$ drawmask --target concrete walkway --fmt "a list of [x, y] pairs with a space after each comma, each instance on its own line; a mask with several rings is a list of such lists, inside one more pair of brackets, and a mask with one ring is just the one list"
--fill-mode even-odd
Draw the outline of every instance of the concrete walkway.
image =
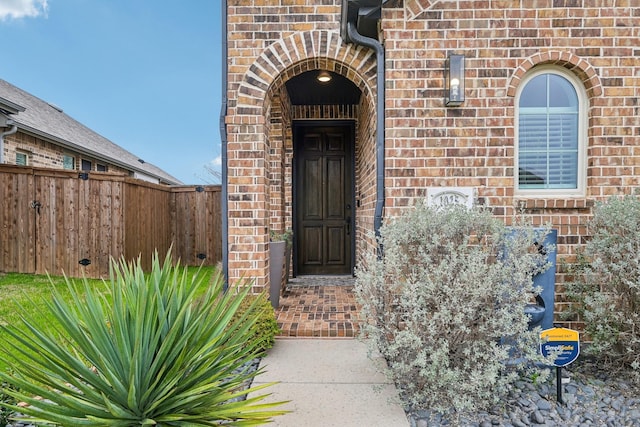
[[398, 402], [396, 389], [375, 367], [375, 363], [383, 363], [381, 359], [374, 360], [368, 359], [366, 344], [354, 339], [288, 339], [282, 338], [277, 341], [266, 357], [262, 359], [261, 366], [265, 368], [265, 372], [254, 380], [254, 385], [270, 382], [280, 382], [275, 385], [260, 391], [259, 394], [272, 393], [267, 401], [278, 401], [289, 400], [282, 408], [293, 412], [275, 418], [272, 425], [281, 426], [304, 427], [322, 426], [361, 427], [407, 427], [409, 423], [405, 414]]

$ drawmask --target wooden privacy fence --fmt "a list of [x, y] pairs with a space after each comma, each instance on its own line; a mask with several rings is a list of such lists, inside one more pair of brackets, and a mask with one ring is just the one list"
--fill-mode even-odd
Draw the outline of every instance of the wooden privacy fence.
[[163, 186], [109, 173], [67, 171], [4, 165], [0, 165], [0, 271], [59, 275], [63, 272], [72, 277], [107, 277], [110, 257], [132, 260], [140, 256], [144, 267], [150, 268], [152, 254], [157, 250], [162, 258], [171, 246], [174, 259], [180, 258], [182, 265], [216, 264], [221, 258], [221, 197], [220, 186]]

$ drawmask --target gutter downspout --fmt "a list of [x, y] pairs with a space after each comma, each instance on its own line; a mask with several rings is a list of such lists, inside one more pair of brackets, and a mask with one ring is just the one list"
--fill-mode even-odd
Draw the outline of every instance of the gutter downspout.
[[224, 280], [224, 290], [228, 290], [229, 282], [228, 259], [228, 192], [227, 183], [228, 179], [227, 160], [227, 130], [225, 121], [227, 113], [228, 103], [227, 87], [228, 81], [228, 57], [227, 12], [228, 14], [227, 0], [221, 0], [221, 6], [222, 12], [221, 17], [222, 21], [221, 25], [222, 33], [222, 74], [221, 78], [222, 84], [222, 104], [220, 113], [219, 126], [221, 138], [221, 208], [222, 216], [221, 220], [222, 258], [222, 264]]
[[4, 164], [4, 137], [13, 134], [17, 132], [17, 125], [13, 124], [11, 128], [8, 131], [0, 132], [0, 164]]
[[[385, 175], [385, 56], [384, 49], [381, 43], [376, 39], [364, 36], [358, 33], [356, 26], [353, 22], [347, 22], [347, 32], [349, 39], [358, 44], [374, 49], [376, 53], [377, 69], [377, 96], [376, 151], [376, 162], [377, 166], [376, 177], [376, 198], [374, 222], [374, 228], [376, 239], [380, 238], [380, 228], [382, 224], [383, 212], [385, 201], [385, 185], [384, 181]], [[378, 256], [382, 256], [382, 247], [378, 247]]]

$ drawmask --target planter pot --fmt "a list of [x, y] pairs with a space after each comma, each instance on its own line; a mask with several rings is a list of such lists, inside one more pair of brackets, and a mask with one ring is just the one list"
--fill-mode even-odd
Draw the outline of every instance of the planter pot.
[[285, 267], [285, 255], [287, 243], [285, 241], [269, 242], [270, 270], [270, 287], [269, 292], [271, 305], [275, 308], [279, 308], [279, 300], [283, 279], [284, 281]]
[[290, 274], [290, 265], [292, 250], [292, 246], [291, 242], [287, 242], [285, 252], [285, 264], [284, 279], [282, 283], [282, 291], [284, 292], [286, 286], [289, 282]]

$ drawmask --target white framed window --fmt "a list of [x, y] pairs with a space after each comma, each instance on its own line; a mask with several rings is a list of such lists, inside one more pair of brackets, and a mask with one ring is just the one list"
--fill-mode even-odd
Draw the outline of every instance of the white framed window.
[[63, 157], [63, 168], [67, 170], [75, 170], [75, 157], [70, 155], [64, 154]]
[[516, 94], [516, 194], [537, 196], [566, 195], [584, 195], [586, 182], [586, 134], [587, 99], [584, 87], [574, 74], [560, 67], [539, 66], [523, 79]]

